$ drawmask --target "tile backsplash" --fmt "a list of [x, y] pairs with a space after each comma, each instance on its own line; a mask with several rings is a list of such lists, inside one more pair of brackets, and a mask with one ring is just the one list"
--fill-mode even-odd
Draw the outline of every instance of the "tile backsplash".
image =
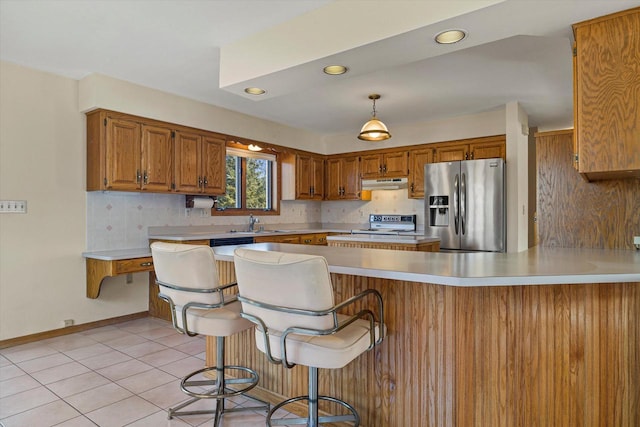
[[[201, 217], [202, 209], [190, 209], [187, 217], [185, 206], [185, 196], [181, 195], [114, 192], [87, 192], [87, 251], [145, 247], [148, 243], [147, 230], [149, 226], [204, 226], [236, 228], [244, 227], [248, 221], [247, 216], [209, 216], [207, 212]], [[371, 201], [326, 201], [322, 202], [292, 201], [282, 201], [279, 216], [259, 216], [260, 224], [267, 228], [274, 224], [290, 225], [295, 224], [356, 224], [367, 225], [369, 213], [408, 214], [418, 214], [418, 228], [423, 228], [423, 200], [408, 199], [406, 190], [373, 191]]]

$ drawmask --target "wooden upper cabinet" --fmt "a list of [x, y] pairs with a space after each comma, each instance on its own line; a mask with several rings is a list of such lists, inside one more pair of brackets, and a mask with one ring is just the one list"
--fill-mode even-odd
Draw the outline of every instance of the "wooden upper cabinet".
[[575, 86], [574, 125], [577, 151], [578, 171], [589, 180], [594, 179], [640, 177], [640, 60], [640, 7], [573, 25], [575, 40], [574, 82]]
[[448, 162], [455, 161], [468, 160], [468, 145], [454, 144], [439, 144], [439, 146], [435, 148], [435, 162]]
[[295, 175], [295, 198], [301, 200], [322, 200], [324, 197], [324, 159], [319, 157], [308, 155], [304, 155], [298, 154], [295, 160], [296, 164]]
[[477, 138], [462, 141], [434, 144], [435, 151], [434, 158], [434, 162], [448, 162], [466, 160], [474, 160], [492, 158], [502, 158], [506, 160], [506, 139], [503, 134], [502, 136], [497, 136]]
[[109, 117], [104, 121], [106, 132], [105, 149], [106, 147], [106, 177], [104, 183], [104, 188], [112, 190], [137, 190], [140, 188], [142, 176], [140, 160], [141, 156], [140, 136], [141, 134], [140, 125], [133, 121], [118, 119], [113, 119]]
[[361, 156], [360, 165], [361, 177], [365, 179], [372, 179], [384, 177], [404, 177], [408, 175], [408, 151], [397, 151], [399, 152], [381, 153], [376, 153], [366, 154]]
[[171, 172], [172, 148], [171, 129], [144, 125], [138, 121], [100, 110], [87, 114], [87, 190], [138, 191], [167, 192], [171, 191]]
[[470, 159], [473, 160], [495, 158], [501, 158], [506, 159], [506, 143], [504, 139], [499, 140], [470, 143], [469, 146]]
[[175, 191], [183, 193], [195, 194], [199, 193], [215, 195], [224, 194], [225, 188], [226, 147], [224, 138], [213, 134], [203, 134], [181, 131], [175, 131], [175, 169], [174, 173], [175, 179]]
[[346, 157], [333, 157], [327, 160], [327, 179], [326, 198], [329, 200], [360, 200], [360, 189], [361, 185], [359, 168], [360, 162], [358, 156], [348, 156]]
[[202, 146], [201, 150], [202, 164], [202, 172], [204, 177], [202, 193], [213, 195], [220, 195], [225, 193], [226, 189], [226, 140], [222, 136], [213, 134], [206, 134], [202, 136]]
[[435, 148], [424, 148], [410, 151], [409, 162], [410, 162], [409, 189], [409, 197], [422, 199], [424, 196], [424, 167], [425, 165], [433, 162]]
[[173, 146], [172, 133], [171, 129], [154, 126], [142, 125], [141, 159], [142, 171], [142, 188], [151, 191], [166, 192], [171, 190], [172, 178], [172, 172], [171, 168], [173, 156]]

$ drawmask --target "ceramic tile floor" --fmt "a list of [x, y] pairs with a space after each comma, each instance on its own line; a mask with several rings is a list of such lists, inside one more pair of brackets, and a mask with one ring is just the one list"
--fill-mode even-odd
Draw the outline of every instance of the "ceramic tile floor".
[[[180, 378], [204, 366], [205, 352], [205, 341], [203, 337], [188, 337], [177, 333], [169, 322], [150, 317], [0, 350], [0, 425], [7, 427], [21, 427], [150, 426], [195, 426], [212, 425], [213, 417], [208, 415], [193, 415], [167, 420], [166, 409], [187, 399], [179, 387]], [[225, 427], [252, 427], [265, 425], [265, 412], [250, 411], [225, 414], [221, 424]], [[227, 407], [256, 405], [251, 399], [240, 396], [227, 403]], [[188, 408], [201, 409], [206, 405], [216, 405], [213, 401], [201, 401]]]

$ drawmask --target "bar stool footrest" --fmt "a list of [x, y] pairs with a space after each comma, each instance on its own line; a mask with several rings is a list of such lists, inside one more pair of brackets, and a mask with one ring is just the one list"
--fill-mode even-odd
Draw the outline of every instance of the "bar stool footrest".
[[358, 427], [360, 423], [360, 418], [355, 408], [346, 402], [330, 396], [318, 396], [318, 401], [323, 400], [332, 402], [340, 405], [348, 410], [351, 414], [340, 415], [320, 416], [315, 421], [310, 419], [311, 414], [305, 418], [284, 418], [272, 420], [272, 415], [278, 410], [292, 403], [304, 400], [309, 401], [309, 395], [291, 398], [279, 403], [270, 410], [266, 419], [267, 426], [290, 425], [295, 425], [316, 426], [322, 423], [352, 422], [354, 427]]

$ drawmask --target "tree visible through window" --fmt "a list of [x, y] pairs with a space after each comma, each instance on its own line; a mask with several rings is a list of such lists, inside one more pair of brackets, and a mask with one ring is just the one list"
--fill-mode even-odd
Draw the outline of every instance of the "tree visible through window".
[[217, 209], [260, 210], [272, 210], [272, 176], [275, 163], [275, 156], [264, 154], [258, 154], [236, 150], [228, 150], [226, 158], [226, 195], [218, 197]]

